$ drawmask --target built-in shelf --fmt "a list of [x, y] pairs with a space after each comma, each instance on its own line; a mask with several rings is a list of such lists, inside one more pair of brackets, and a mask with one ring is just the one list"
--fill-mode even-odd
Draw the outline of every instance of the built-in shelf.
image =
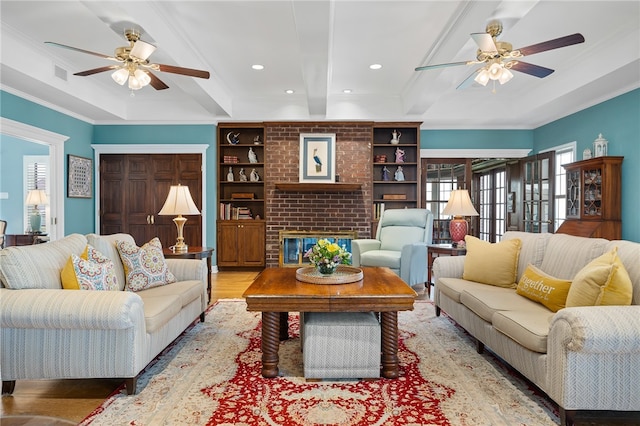
[[354, 192], [360, 190], [362, 186], [360, 183], [346, 183], [342, 182], [330, 183], [303, 183], [281, 182], [276, 182], [275, 185], [276, 189], [285, 192], [314, 192], [318, 191], [331, 192]]

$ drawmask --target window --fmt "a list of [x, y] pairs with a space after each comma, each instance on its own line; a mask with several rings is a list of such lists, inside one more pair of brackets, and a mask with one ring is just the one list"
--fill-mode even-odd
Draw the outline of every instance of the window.
[[576, 155], [576, 142], [572, 142], [564, 145], [553, 147], [547, 151], [555, 151], [555, 193], [554, 204], [555, 208], [554, 233], [566, 219], [566, 173], [562, 165], [574, 162]]
[[479, 173], [478, 180], [479, 204], [479, 238], [486, 241], [493, 242], [501, 241], [500, 240], [505, 231], [506, 225], [506, 171], [501, 168]]
[[[48, 197], [50, 192], [49, 184], [50, 180], [49, 171], [49, 156], [23, 156], [24, 184], [24, 191], [23, 200], [26, 200], [30, 190], [38, 189], [44, 190]], [[25, 202], [23, 219], [24, 221], [24, 226], [25, 231], [30, 232], [36, 231], [46, 233], [48, 228], [49, 208], [48, 204], [44, 205], [38, 205], [37, 208], [41, 216], [41, 228], [37, 230], [31, 230], [30, 219], [36, 206], [32, 205], [26, 205]]]

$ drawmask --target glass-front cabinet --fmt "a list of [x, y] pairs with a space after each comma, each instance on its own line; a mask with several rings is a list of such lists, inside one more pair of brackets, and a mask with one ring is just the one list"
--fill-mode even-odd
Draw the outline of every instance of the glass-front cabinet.
[[575, 235], [613, 239], [621, 239], [621, 168], [623, 157], [604, 156], [562, 165], [566, 169], [567, 189], [566, 220], [557, 231]]

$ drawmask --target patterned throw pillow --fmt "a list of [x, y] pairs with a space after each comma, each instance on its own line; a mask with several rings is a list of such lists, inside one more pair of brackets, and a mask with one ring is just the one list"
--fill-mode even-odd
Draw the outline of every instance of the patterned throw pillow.
[[614, 249], [593, 260], [577, 273], [573, 280], [566, 302], [566, 307], [583, 306], [622, 305], [630, 305], [632, 301], [632, 282], [621, 260], [617, 254], [617, 248]]
[[100, 290], [105, 290], [109, 291], [118, 290], [115, 268], [113, 262], [90, 245], [87, 245], [83, 253], [79, 256], [72, 254], [66, 264], [61, 273], [61, 278], [63, 289]]
[[522, 276], [516, 289], [517, 294], [518, 294], [540, 303], [549, 309], [554, 312], [564, 308], [571, 284], [571, 280], [564, 280], [552, 277], [534, 266], [529, 264]]
[[141, 247], [138, 247], [134, 244], [123, 241], [117, 241], [116, 245], [124, 266], [126, 281], [126, 289], [130, 291], [138, 291], [175, 282], [176, 278], [168, 269], [162, 250], [162, 246], [159, 239], [156, 237]]
[[467, 252], [465, 258], [463, 275], [463, 279], [496, 286], [501, 287], [512, 288], [516, 288], [516, 276], [521, 245], [521, 239], [516, 239], [504, 240], [498, 243], [490, 243], [469, 235], [468, 234], [465, 238]]

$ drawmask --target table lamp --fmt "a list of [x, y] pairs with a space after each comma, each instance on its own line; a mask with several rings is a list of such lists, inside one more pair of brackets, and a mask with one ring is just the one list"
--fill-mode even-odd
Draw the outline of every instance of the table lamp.
[[41, 216], [37, 205], [44, 205], [48, 204], [48, 198], [44, 190], [33, 189], [35, 190], [29, 190], [26, 200], [26, 205], [33, 205], [34, 207], [32, 213], [30, 217], [30, 225], [32, 233], [39, 233], [41, 226]]
[[467, 221], [462, 216], [479, 216], [472, 203], [468, 191], [464, 189], [459, 189], [457, 190], [453, 190], [449, 199], [442, 213], [444, 215], [450, 215], [455, 217], [450, 222], [450, 233], [454, 247], [459, 241], [463, 241], [468, 229]]
[[172, 248], [174, 252], [183, 253], [188, 251], [188, 246], [184, 242], [183, 232], [184, 224], [188, 220], [181, 215], [199, 215], [200, 213], [192, 198], [188, 187], [180, 185], [172, 185], [167, 198], [162, 208], [158, 214], [161, 215], [178, 215], [173, 220], [177, 228], [177, 243]]

